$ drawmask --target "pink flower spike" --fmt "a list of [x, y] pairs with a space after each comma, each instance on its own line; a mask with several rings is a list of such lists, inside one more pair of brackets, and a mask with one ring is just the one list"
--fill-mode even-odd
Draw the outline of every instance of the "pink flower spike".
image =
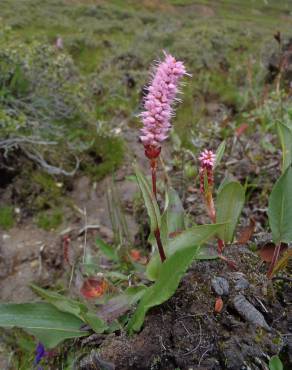
[[205, 149], [200, 155], [199, 158], [200, 163], [200, 167], [203, 168], [213, 169], [215, 164], [216, 156], [213, 152], [213, 151]]
[[172, 106], [176, 99], [176, 96], [178, 92], [178, 85], [182, 76], [187, 74], [183, 62], [177, 60], [169, 54], [165, 53], [165, 57], [164, 61], [157, 63], [150, 86], [148, 88], [148, 93], [145, 99], [144, 104], [145, 111], [140, 114], [143, 125], [142, 134], [140, 138], [145, 148], [146, 156], [153, 155], [153, 153], [160, 153], [161, 143], [167, 139], [169, 131], [171, 127], [170, 120], [174, 113]]

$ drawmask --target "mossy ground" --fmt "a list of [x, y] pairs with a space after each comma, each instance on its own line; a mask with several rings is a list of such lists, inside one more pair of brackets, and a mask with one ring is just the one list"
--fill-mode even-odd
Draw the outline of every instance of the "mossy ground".
[[14, 226], [15, 220], [14, 210], [12, 206], [1, 206], [0, 209], [0, 228], [7, 230]]

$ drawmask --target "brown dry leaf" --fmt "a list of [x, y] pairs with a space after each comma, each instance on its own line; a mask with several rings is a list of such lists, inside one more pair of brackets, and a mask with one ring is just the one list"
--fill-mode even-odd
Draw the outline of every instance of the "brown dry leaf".
[[97, 298], [101, 297], [106, 291], [108, 288], [108, 283], [102, 278], [89, 278], [85, 280], [84, 280], [83, 284], [80, 290], [81, 294], [86, 298], [88, 299]]
[[141, 254], [139, 250], [135, 249], [131, 249], [130, 254], [131, 258], [136, 262], [138, 262], [141, 258]]
[[217, 313], [220, 313], [222, 311], [223, 307], [223, 301], [221, 297], [217, 297], [215, 303], [214, 311]]
[[[262, 260], [266, 262], [272, 262], [274, 252], [276, 247], [275, 244], [271, 243], [267, 243], [265, 246], [260, 249], [259, 254]], [[283, 243], [281, 244], [280, 255], [288, 249], [286, 248], [288, 248], [286, 244]]]
[[246, 244], [251, 238], [255, 230], [255, 228], [256, 224], [254, 219], [252, 218], [250, 218], [250, 222], [248, 226], [244, 227], [240, 232], [239, 239], [238, 237], [237, 243], [240, 244]]

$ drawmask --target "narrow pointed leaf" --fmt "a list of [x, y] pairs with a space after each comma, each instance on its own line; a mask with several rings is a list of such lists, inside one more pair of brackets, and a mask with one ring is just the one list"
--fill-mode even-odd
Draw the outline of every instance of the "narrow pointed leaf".
[[131, 332], [138, 331], [143, 324], [146, 313], [149, 309], [166, 301], [175, 293], [180, 281], [188, 267], [192, 262], [197, 252], [196, 248], [190, 247], [178, 251], [168, 258], [166, 260], [162, 265], [159, 277], [153, 285], [146, 290], [134, 314], [128, 325], [128, 330]]
[[60, 311], [50, 304], [46, 303], [25, 303], [23, 304], [0, 304], [0, 327], [10, 328], [17, 327], [21, 328], [38, 338], [38, 340], [42, 342], [46, 348], [50, 348], [54, 347], [64, 340], [70, 338], [82, 337], [83, 336], [88, 335], [88, 332], [79, 330], [83, 323], [82, 320], [71, 314]]
[[234, 182], [229, 182], [220, 189], [222, 190], [218, 193], [216, 201], [216, 223], [225, 223], [224, 227], [218, 234], [220, 238], [225, 242], [228, 243], [233, 241], [234, 234], [237, 223], [244, 204], [245, 197], [245, 193], [244, 189], [240, 183], [232, 181]]
[[220, 163], [224, 154], [226, 146], [226, 144], [225, 140], [223, 141], [222, 141], [218, 148], [216, 152], [215, 167], [216, 168]]
[[273, 241], [277, 244], [280, 242], [290, 243], [292, 240], [292, 167], [290, 166], [279, 179], [274, 186], [269, 199], [268, 216], [273, 238]]
[[167, 194], [168, 201], [167, 203], [167, 207], [162, 217], [165, 216], [167, 221], [167, 228], [168, 234], [174, 233], [175, 232], [182, 231], [185, 229], [185, 225], [184, 218], [185, 220], [184, 209], [182, 203], [177, 192], [173, 188], [169, 188]]
[[277, 126], [278, 134], [280, 141], [282, 149], [282, 173], [285, 172], [285, 171], [292, 162], [292, 130], [282, 123], [278, 121]]
[[135, 172], [139, 188], [140, 188], [144, 201], [150, 220], [150, 228], [153, 233], [158, 227], [160, 227], [161, 222], [161, 218], [159, 210], [156, 199], [155, 198], [150, 186], [147, 180], [138, 167], [135, 167]]

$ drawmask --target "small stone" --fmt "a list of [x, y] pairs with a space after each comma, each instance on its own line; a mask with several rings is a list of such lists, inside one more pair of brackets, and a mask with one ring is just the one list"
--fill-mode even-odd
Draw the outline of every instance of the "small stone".
[[249, 284], [250, 285], [248, 281], [243, 277], [238, 277], [240, 278], [236, 279], [235, 286], [235, 290], [239, 291], [242, 290], [249, 288]]
[[271, 329], [265, 320], [265, 319], [261, 312], [258, 311], [242, 294], [238, 294], [238, 295], [234, 297], [233, 302], [234, 307], [241, 316], [247, 321], [256, 326], [258, 326], [270, 331]]
[[228, 281], [224, 278], [220, 277], [216, 277], [212, 279], [211, 284], [212, 288], [216, 294], [220, 296], [229, 294], [229, 285]]
[[11, 236], [8, 234], [3, 234], [2, 237], [3, 241], [10, 239]]

